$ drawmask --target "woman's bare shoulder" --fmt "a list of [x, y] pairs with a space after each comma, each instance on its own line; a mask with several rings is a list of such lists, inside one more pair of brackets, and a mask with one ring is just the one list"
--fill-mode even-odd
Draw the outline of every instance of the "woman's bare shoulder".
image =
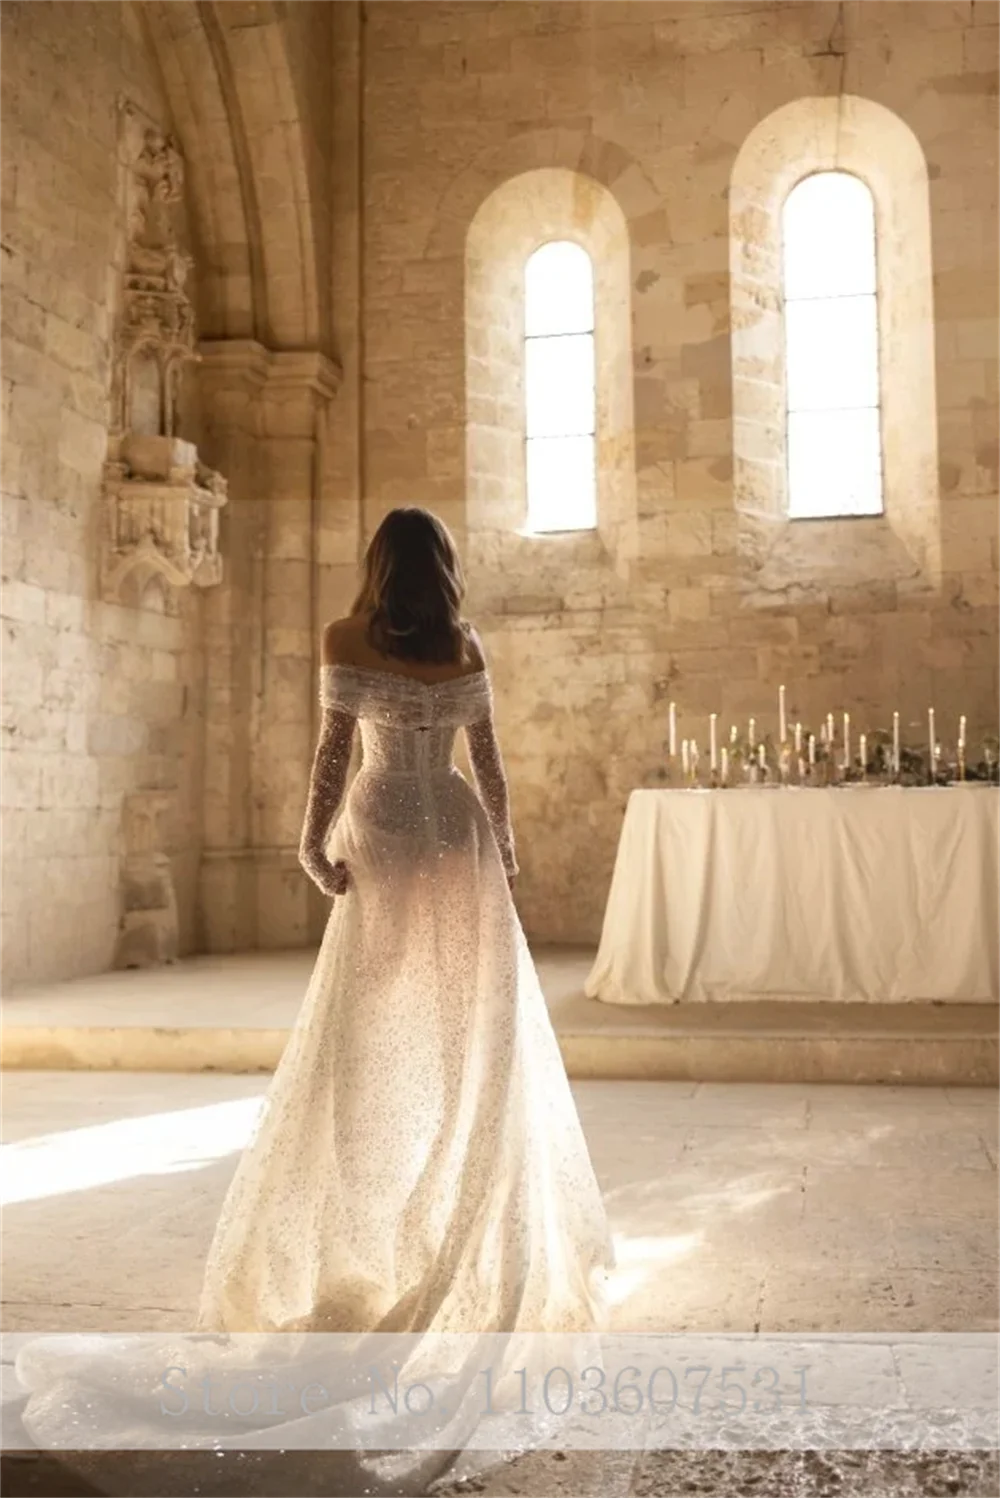
[[322, 662], [327, 665], [337, 664], [352, 665], [358, 664], [359, 648], [363, 642], [364, 632], [364, 622], [357, 616], [349, 616], [329, 622], [324, 628], [322, 647]]
[[486, 663], [485, 654], [480, 636], [474, 625], [469, 620], [463, 620], [463, 627], [467, 640], [468, 659], [472, 671], [486, 670]]

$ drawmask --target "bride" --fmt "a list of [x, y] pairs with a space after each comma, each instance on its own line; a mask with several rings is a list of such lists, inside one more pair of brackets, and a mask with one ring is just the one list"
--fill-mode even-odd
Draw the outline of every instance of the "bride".
[[[300, 862], [333, 905], [301, 1010], [225, 1199], [208, 1257], [195, 1332], [182, 1337], [41, 1338], [22, 1347], [15, 1367], [29, 1396], [22, 1420], [32, 1442], [45, 1447], [201, 1449], [337, 1448], [346, 1491], [418, 1491], [453, 1459], [481, 1419], [482, 1343], [500, 1340], [541, 1369], [544, 1335], [604, 1330], [604, 1291], [613, 1256], [605, 1212], [545, 1003], [510, 892], [517, 870], [504, 771], [493, 725], [491, 686], [480, 640], [459, 612], [464, 588], [456, 549], [444, 525], [428, 511], [407, 507], [387, 514], [367, 549], [360, 592], [350, 616], [325, 629], [320, 677], [322, 716], [301, 840]], [[301, 1418], [273, 1410], [255, 1434], [190, 1406], [164, 1403], [164, 1369], [212, 1377], [278, 1366], [303, 1378], [346, 1343], [349, 1358], [331, 1402]], [[357, 1379], [372, 1343], [400, 1351], [414, 1368], [420, 1347], [437, 1357], [452, 1334], [461, 1404], [436, 1427], [389, 1417], [377, 1428], [359, 1403]], [[457, 730], [464, 729], [478, 795], [451, 761]], [[403, 1451], [395, 1468], [350, 1457], [350, 1447]], [[345, 798], [353, 741], [359, 730], [363, 760]]]
[[[361, 588], [350, 615], [324, 632], [320, 688], [322, 715], [300, 848], [301, 864], [333, 905], [298, 1022], [273, 1079], [258, 1128], [235, 1173], [210, 1251], [199, 1312], [200, 1329], [236, 1331], [569, 1331], [593, 1327], [602, 1315], [601, 1290], [613, 1260], [605, 1213], [543, 996], [510, 893], [517, 870], [503, 766], [494, 730], [490, 680], [477, 632], [459, 616], [464, 587], [455, 545], [442, 521], [423, 509], [403, 507], [387, 514], [366, 549]], [[452, 763], [453, 742], [463, 728], [479, 797]], [[360, 769], [343, 799], [356, 730], [364, 751]]]

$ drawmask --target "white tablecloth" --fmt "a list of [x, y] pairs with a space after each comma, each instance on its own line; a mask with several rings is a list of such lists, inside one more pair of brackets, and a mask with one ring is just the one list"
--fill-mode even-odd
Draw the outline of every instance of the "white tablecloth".
[[586, 994], [611, 1003], [638, 1004], [741, 999], [786, 999], [891, 1002], [912, 1000], [989, 1001], [998, 998], [998, 837], [1000, 794], [992, 787], [945, 788], [755, 789], [714, 791], [644, 789], [633, 792], [627, 805], [597, 958], [586, 983]]

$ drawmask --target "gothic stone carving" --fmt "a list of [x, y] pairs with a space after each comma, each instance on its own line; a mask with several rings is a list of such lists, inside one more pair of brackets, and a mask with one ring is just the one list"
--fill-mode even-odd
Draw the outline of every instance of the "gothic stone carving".
[[121, 306], [114, 356], [111, 427], [104, 485], [110, 538], [102, 572], [106, 597], [119, 598], [124, 578], [135, 573], [145, 577], [158, 572], [175, 586], [216, 584], [221, 578], [222, 563], [218, 548], [218, 512], [226, 500], [226, 479], [201, 463], [194, 445], [180, 438], [179, 398], [184, 371], [197, 357], [193, 309], [185, 286], [191, 262], [180, 246], [177, 219], [183, 184], [183, 162], [173, 142], [152, 127], [143, 125], [134, 107], [124, 100], [120, 107], [122, 160], [127, 228]]

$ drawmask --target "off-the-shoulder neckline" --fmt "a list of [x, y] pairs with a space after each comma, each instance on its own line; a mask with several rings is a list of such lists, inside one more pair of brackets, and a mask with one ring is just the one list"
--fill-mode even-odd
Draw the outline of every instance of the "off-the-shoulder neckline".
[[429, 690], [450, 686], [474, 680], [478, 681], [486, 678], [488, 673], [483, 669], [434, 682], [424, 682], [415, 677], [400, 673], [380, 669], [352, 665], [345, 663], [324, 663], [322, 667], [323, 671], [349, 672], [354, 674], [393, 681], [402, 681]]

